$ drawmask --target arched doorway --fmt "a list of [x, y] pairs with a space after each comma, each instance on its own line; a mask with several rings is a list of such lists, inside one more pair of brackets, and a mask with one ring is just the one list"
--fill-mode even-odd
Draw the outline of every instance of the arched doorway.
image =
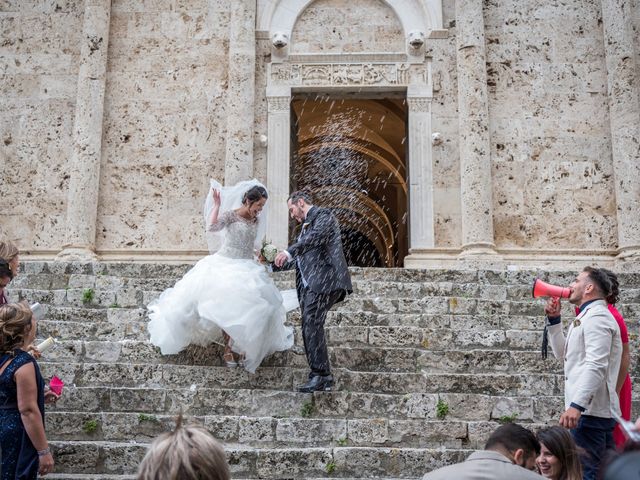
[[[297, 94], [292, 99], [292, 117], [291, 180], [290, 191], [304, 189], [313, 195], [316, 204], [332, 209], [341, 225], [344, 249], [349, 265], [391, 267], [402, 266], [403, 259], [408, 253], [408, 234], [407, 217], [408, 195], [406, 159], [407, 117], [406, 99], [399, 97], [395, 98], [390, 94], [380, 99], [372, 98], [366, 99], [314, 94]], [[296, 235], [295, 227], [290, 229], [291, 239]]]

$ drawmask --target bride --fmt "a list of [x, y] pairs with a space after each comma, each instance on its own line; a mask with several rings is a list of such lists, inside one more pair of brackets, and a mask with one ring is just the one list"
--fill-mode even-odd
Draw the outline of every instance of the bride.
[[165, 290], [158, 299], [148, 305], [150, 321], [148, 327], [151, 343], [161, 348], [162, 354], [176, 354], [190, 344], [205, 345], [215, 342], [225, 344], [223, 358], [227, 366], [234, 367], [240, 364], [252, 374], [268, 354], [292, 348], [293, 343], [293, 329], [284, 325], [286, 312], [298, 306], [294, 290], [280, 293], [264, 267], [254, 259], [254, 249], [259, 249], [266, 227], [266, 213], [264, 209], [268, 196], [265, 187], [255, 180], [241, 182], [231, 187], [224, 187], [212, 180], [212, 187], [205, 203], [205, 218], [210, 251], [218, 251], [202, 259], [172, 288]]

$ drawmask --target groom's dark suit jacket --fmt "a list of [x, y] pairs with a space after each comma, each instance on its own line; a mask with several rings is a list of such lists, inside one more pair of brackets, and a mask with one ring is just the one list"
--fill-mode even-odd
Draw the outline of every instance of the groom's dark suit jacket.
[[345, 293], [352, 293], [352, 285], [345, 257], [343, 252], [339, 225], [331, 210], [314, 206], [308, 212], [297, 241], [287, 249], [296, 264], [296, 283], [298, 291], [302, 288], [303, 278], [307, 282], [308, 288], [317, 293], [326, 294], [339, 290]]

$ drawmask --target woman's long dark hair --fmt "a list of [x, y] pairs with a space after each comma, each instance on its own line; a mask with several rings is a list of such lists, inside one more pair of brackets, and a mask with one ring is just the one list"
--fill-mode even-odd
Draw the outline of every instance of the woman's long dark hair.
[[537, 439], [542, 444], [557, 458], [561, 467], [560, 474], [555, 480], [582, 480], [582, 468], [580, 462], [580, 454], [581, 450], [576, 445], [569, 431], [559, 425], [541, 430], [537, 434]]

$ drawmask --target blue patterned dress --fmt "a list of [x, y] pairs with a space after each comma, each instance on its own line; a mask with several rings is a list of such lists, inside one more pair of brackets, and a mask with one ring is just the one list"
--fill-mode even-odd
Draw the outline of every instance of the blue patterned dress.
[[38, 405], [44, 422], [44, 383], [37, 363], [31, 355], [20, 349], [16, 349], [13, 356], [9, 354], [5, 354], [0, 357], [0, 368], [10, 361], [12, 361], [0, 375], [0, 445], [2, 457], [0, 480], [36, 480], [39, 462], [37, 452], [26, 432], [17, 405], [17, 387], [14, 376], [16, 371], [21, 367], [29, 363], [34, 363], [38, 393]]

